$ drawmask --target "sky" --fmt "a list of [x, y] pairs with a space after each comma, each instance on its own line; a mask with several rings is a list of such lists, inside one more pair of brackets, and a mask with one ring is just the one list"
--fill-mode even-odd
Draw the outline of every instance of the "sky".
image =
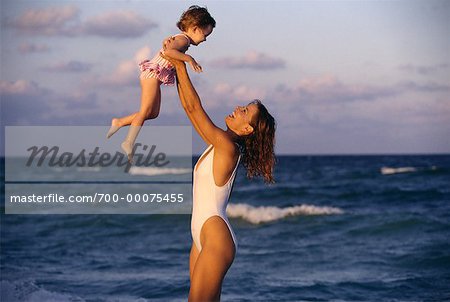
[[[193, 4], [206, 6], [218, 24], [206, 42], [196, 47], [192, 45], [188, 51], [202, 66], [204, 73], [196, 74], [188, 68], [192, 80], [211, 119], [220, 127], [225, 127], [224, 118], [238, 105], [244, 105], [256, 98], [262, 101], [277, 121], [276, 154], [392, 154], [450, 153], [450, 1], [405, 1], [129, 1], [39, 1], [1, 0], [1, 73], [0, 86], [2, 126], [30, 125], [91, 126], [108, 126], [112, 118], [138, 111], [140, 99], [138, 64], [142, 59], [151, 58], [160, 48], [164, 38], [179, 32], [175, 25], [181, 13]], [[147, 121], [145, 125], [190, 125], [179, 102], [175, 87], [162, 87], [161, 113], [156, 120]], [[193, 135], [193, 152], [199, 154], [206, 147], [197, 134]], [[116, 135], [125, 136], [127, 131], [123, 129]]]

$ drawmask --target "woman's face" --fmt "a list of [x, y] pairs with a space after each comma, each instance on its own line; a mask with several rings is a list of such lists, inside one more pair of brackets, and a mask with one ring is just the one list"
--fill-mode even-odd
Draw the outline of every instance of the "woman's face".
[[254, 129], [251, 125], [253, 124], [256, 119], [259, 110], [256, 104], [251, 103], [245, 106], [237, 106], [233, 112], [225, 118], [225, 122], [228, 128], [240, 136], [248, 135], [252, 133]]

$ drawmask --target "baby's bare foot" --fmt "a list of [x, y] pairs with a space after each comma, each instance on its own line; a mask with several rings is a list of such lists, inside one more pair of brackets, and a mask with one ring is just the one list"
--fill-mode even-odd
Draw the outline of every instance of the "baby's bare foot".
[[109, 138], [121, 128], [120, 124], [119, 123], [119, 119], [115, 118], [113, 118], [111, 122], [111, 126], [107, 134], [107, 138]]
[[117, 118], [112, 118], [111, 122], [111, 126], [119, 126], [120, 128], [120, 120]]

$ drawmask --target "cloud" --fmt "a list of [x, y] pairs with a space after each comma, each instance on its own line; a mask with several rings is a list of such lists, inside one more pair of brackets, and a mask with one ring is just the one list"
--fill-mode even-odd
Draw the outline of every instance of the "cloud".
[[[450, 110], [447, 86], [436, 83], [425, 83], [412, 81], [381, 85], [373, 85], [358, 83], [347, 83], [332, 75], [303, 78], [293, 85], [285, 85], [257, 87], [249, 85], [233, 85], [223, 82], [216, 83], [202, 77], [192, 74], [192, 79], [197, 90], [211, 119], [220, 127], [224, 127], [224, 119], [236, 105], [243, 105], [255, 98], [260, 98], [276, 119], [278, 126], [277, 140], [282, 148], [293, 152], [314, 153], [318, 150], [322, 152], [383, 152], [401, 150], [402, 146], [409, 146], [414, 150], [422, 150], [413, 142], [430, 137], [426, 142], [435, 143], [444, 138], [449, 129]], [[150, 52], [148, 48], [142, 48], [136, 52], [135, 57], [120, 63], [112, 74], [118, 76], [103, 83], [122, 90], [102, 89], [86, 89], [79, 87], [78, 92], [57, 93], [46, 90], [32, 82], [21, 80], [13, 82], [0, 81], [0, 89], [2, 96], [2, 122], [7, 125], [107, 125], [113, 116], [131, 113], [138, 108], [138, 100], [124, 103], [123, 99], [133, 99], [132, 94], [138, 95], [138, 91], [123, 89], [123, 85], [117, 83], [124, 81], [123, 74], [129, 72], [133, 78], [131, 82], [137, 87], [136, 60]], [[159, 125], [190, 124], [180, 104], [175, 88], [169, 88], [164, 93], [164, 99], [160, 117], [151, 123]], [[449, 147], [441, 142], [439, 151]]]
[[54, 36], [57, 35], [71, 35], [73, 33], [68, 24], [77, 20], [79, 16], [80, 12], [78, 8], [71, 5], [55, 7], [50, 7], [42, 9], [30, 9], [24, 12], [22, 15], [11, 21], [7, 21], [7, 25], [17, 30], [22, 33], [36, 35]]
[[92, 69], [92, 64], [73, 60], [72, 61], [55, 63], [41, 68], [45, 71], [54, 72], [66, 72], [73, 73], [88, 72]]
[[1, 114], [2, 120], [2, 124], [7, 125], [28, 125], [36, 123], [42, 123], [45, 118], [43, 116], [54, 109], [50, 106], [49, 98], [52, 94], [50, 90], [40, 87], [37, 83], [24, 80], [18, 80], [13, 82], [5, 81], [0, 81], [0, 91], [2, 111]]
[[334, 76], [330, 75], [320, 75], [322, 76], [301, 79], [297, 84], [292, 87], [287, 87], [283, 85], [278, 85], [273, 91], [272, 96], [283, 100], [283, 102], [297, 102], [301, 101], [305, 102], [326, 103], [341, 103], [359, 101], [370, 101], [399, 94], [401, 90], [397, 87], [387, 86], [376, 86], [364, 84], [347, 84], [343, 83]]
[[84, 21], [80, 19], [80, 10], [76, 7], [72, 5], [65, 5], [67, 6], [50, 7], [39, 9], [30, 9], [26, 11], [21, 15], [12, 20], [7, 20], [5, 24], [23, 34], [51, 36], [63, 36], [70, 37], [84, 35], [91, 35], [109, 38], [133, 38], [141, 36], [153, 28], [157, 27], [157, 24], [142, 16], [132, 11], [116, 11], [106, 12], [100, 15], [92, 17]]
[[246, 85], [232, 85], [225, 83], [219, 83], [213, 86], [212, 92], [216, 97], [220, 101], [216, 101], [214, 105], [217, 106], [222, 106], [224, 101], [225, 102], [231, 105], [242, 105], [242, 102], [252, 101], [251, 100], [264, 98], [266, 94], [266, 90], [254, 87], [250, 87]]
[[334, 76], [330, 75], [322, 75], [320, 76], [301, 79], [298, 83], [290, 87], [281, 84], [272, 89], [270, 97], [278, 99], [284, 103], [293, 103], [291, 104], [305, 103], [328, 104], [362, 102], [372, 102], [409, 93], [445, 93], [450, 91], [450, 85], [433, 82], [424, 83], [420, 83], [412, 81], [406, 81], [388, 85], [374, 85], [355, 83], [344, 83]]
[[241, 57], [230, 57], [220, 58], [215, 60], [211, 62], [211, 66], [219, 68], [232, 69], [248, 69], [263, 70], [280, 69], [285, 67], [285, 63], [283, 59], [271, 57], [268, 55], [254, 51], [249, 51], [245, 56]]
[[87, 34], [101, 36], [105, 37], [122, 38], [138, 37], [143, 35], [150, 29], [157, 27], [157, 24], [152, 22], [146, 18], [131, 11], [119, 11], [115, 12], [108, 12], [87, 20], [82, 26], [83, 30], [82, 31]]
[[[432, 97], [432, 93], [445, 93], [449, 87], [435, 83], [422, 84], [411, 81], [384, 85], [374, 85], [359, 83], [347, 83], [343, 82], [333, 75], [322, 75], [320, 76], [303, 78], [293, 85], [286, 85], [280, 84], [273, 87], [257, 87], [246, 85], [233, 85], [223, 82], [216, 83], [204, 82], [194, 85], [199, 93], [207, 111], [217, 120], [221, 121], [226, 114], [237, 105], [242, 105], [254, 99], [260, 99], [276, 116], [284, 118], [281, 123], [282, 127], [304, 127], [308, 128], [315, 127], [321, 128], [325, 127], [342, 127], [346, 129], [354, 125], [363, 125], [366, 120], [374, 120], [377, 124], [385, 119], [386, 111], [391, 105], [399, 115], [408, 115], [402, 112], [406, 103], [399, 103], [403, 96], [417, 96], [417, 92], [426, 94], [425, 99], [429, 101]], [[425, 107], [421, 106], [417, 111], [417, 115]], [[411, 108], [414, 101], [405, 106]], [[392, 100], [396, 100], [397, 105], [391, 104]], [[390, 111], [392, 115], [397, 114]]]
[[407, 81], [399, 84], [398, 85], [401, 89], [406, 91], [427, 92], [446, 92], [450, 91], [450, 85], [446, 84], [442, 84], [434, 82], [429, 82], [425, 84], [415, 83], [417, 82], [411, 81]]
[[46, 45], [41, 44], [25, 43], [21, 43], [23, 44], [19, 45], [18, 49], [21, 54], [25, 54], [36, 53], [47, 52], [50, 50], [48, 46]]
[[102, 74], [102, 75], [86, 79], [83, 84], [86, 87], [105, 87], [115, 89], [122, 89], [126, 86], [136, 86], [139, 81], [138, 77], [139, 75], [138, 63], [144, 59], [149, 58], [151, 52], [149, 47], [144, 47], [136, 51], [136, 52], [132, 59], [126, 60], [119, 62], [115, 69], [109, 73]]
[[1, 115], [2, 125], [80, 125], [84, 124], [88, 125], [99, 124], [98, 117], [102, 115], [103, 108], [99, 108], [99, 99], [96, 93], [82, 92], [75, 93], [67, 92], [60, 94], [49, 89], [43, 88], [36, 83], [23, 80], [19, 80], [12, 82], [0, 81], [0, 90], [2, 110]]
[[128, 60], [119, 63], [116, 69], [110, 74], [106, 75], [98, 80], [98, 84], [109, 87], [113, 88], [114, 87], [120, 88], [120, 86], [125, 85], [132, 85], [138, 83], [138, 68], [136, 64], [132, 60]]
[[416, 65], [410, 64], [400, 65], [399, 68], [402, 71], [410, 73], [416, 73], [422, 75], [429, 75], [437, 73], [448, 70], [450, 66], [450, 64], [446, 63], [439, 63], [441, 64], [429, 65]]
[[0, 94], [2, 97], [13, 96], [33, 96], [41, 94], [46, 94], [47, 90], [40, 88], [37, 83], [24, 80], [18, 80], [13, 82], [1, 80], [0, 83]]
[[137, 64], [141, 62], [146, 59], [149, 59], [151, 55], [151, 49], [147, 46], [141, 48], [137, 51], [136, 52], [134, 56], [134, 62]]
[[[291, 85], [281, 84], [272, 86], [232, 85], [224, 82], [218, 83], [203, 82], [199, 85], [194, 84], [204, 104], [204, 108], [216, 124], [222, 127], [224, 118], [237, 105], [243, 105], [255, 98], [259, 98], [277, 120], [279, 141], [282, 147], [293, 152], [314, 153], [320, 150], [331, 153], [336, 152], [383, 152], [395, 150], [395, 144], [401, 141], [413, 140], [415, 129], [421, 128], [428, 135], [442, 137], [436, 129], [449, 129], [450, 111], [448, 92], [449, 86], [435, 82], [411, 81], [392, 83], [369, 84], [362, 82], [356, 83], [342, 81], [337, 76], [326, 74], [323, 75], [303, 78]], [[370, 144], [368, 138], [374, 139]], [[421, 138], [427, 136], [420, 133]], [[391, 135], [392, 129], [396, 130]]]

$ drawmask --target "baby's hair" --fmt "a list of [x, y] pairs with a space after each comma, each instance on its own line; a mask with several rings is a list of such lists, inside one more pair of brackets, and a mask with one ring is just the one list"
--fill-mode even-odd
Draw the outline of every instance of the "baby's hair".
[[216, 24], [215, 20], [208, 12], [206, 7], [202, 7], [195, 5], [189, 7], [187, 11], [184, 11], [176, 25], [182, 31], [186, 31], [190, 28], [196, 26], [202, 28], [206, 28], [209, 24], [214, 28]]

